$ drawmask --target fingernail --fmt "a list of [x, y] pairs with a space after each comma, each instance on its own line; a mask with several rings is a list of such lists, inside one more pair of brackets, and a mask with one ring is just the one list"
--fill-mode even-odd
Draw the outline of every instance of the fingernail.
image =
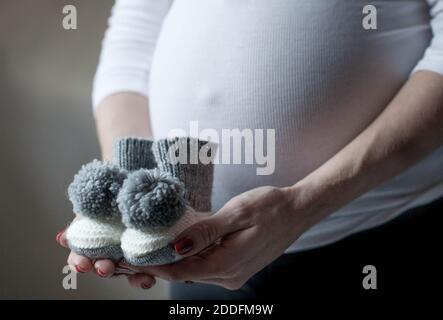
[[78, 273], [86, 273], [87, 271], [80, 266], [79, 265], [75, 265], [75, 268]]
[[107, 278], [107, 274], [105, 273], [100, 269], [96, 269], [97, 274], [101, 277], [103, 278]]
[[142, 283], [141, 285], [142, 289], [150, 289], [153, 285], [153, 283], [148, 283], [150, 284], [145, 283]]
[[61, 242], [60, 241], [60, 239], [65, 229], [60, 230], [56, 235], [56, 239], [55, 237], [57, 243]]
[[181, 255], [185, 254], [189, 252], [193, 249], [193, 240], [189, 237], [185, 236], [187, 237], [184, 237], [175, 242], [175, 251]]

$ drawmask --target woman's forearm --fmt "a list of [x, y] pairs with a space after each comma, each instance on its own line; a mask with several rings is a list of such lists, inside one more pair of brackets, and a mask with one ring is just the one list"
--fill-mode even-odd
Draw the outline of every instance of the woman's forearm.
[[152, 133], [150, 124], [148, 102], [147, 98], [139, 94], [122, 92], [111, 95], [105, 98], [98, 106], [96, 110], [96, 123], [98, 138], [100, 143], [103, 159], [110, 160], [112, 156], [112, 144], [114, 139], [121, 137], [128, 136], [151, 137]]
[[421, 71], [412, 76], [393, 100], [371, 125], [338, 153], [319, 168], [318, 168], [291, 188], [302, 194], [297, 197], [303, 204], [317, 208], [307, 211], [315, 213], [308, 220], [312, 219], [311, 224], [316, 223], [324, 217], [366, 192], [403, 171], [443, 144], [443, 77], [433, 72]]

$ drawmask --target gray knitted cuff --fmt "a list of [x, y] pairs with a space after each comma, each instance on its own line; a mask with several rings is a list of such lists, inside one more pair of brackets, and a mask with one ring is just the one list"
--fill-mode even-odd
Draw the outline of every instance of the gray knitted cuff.
[[123, 169], [130, 171], [137, 170], [141, 168], [151, 169], [156, 167], [155, 159], [152, 152], [152, 141], [148, 139], [130, 137], [119, 139], [114, 141], [113, 146], [113, 163]]
[[160, 170], [169, 173], [184, 183], [186, 189], [185, 198], [196, 211], [205, 212], [211, 210], [211, 201], [213, 178], [213, 161], [217, 149], [217, 145], [210, 142], [188, 137], [177, 137], [175, 138], [161, 139], [155, 142], [153, 146], [153, 152], [157, 163]]

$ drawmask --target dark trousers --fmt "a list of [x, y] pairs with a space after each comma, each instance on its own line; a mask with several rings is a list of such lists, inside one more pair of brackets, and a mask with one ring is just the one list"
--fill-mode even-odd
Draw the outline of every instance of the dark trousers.
[[[195, 283], [191, 284], [177, 283], [171, 285], [171, 299], [281, 299], [316, 298], [393, 298], [398, 297], [409, 298], [441, 296], [443, 288], [443, 267], [442, 261], [443, 250], [440, 235], [443, 231], [443, 197], [433, 203], [407, 211], [399, 217], [382, 226], [358, 233], [331, 245], [303, 252], [283, 255], [254, 276], [239, 290], [231, 291], [215, 286]], [[368, 265], [375, 266], [376, 276], [370, 266], [369, 273], [363, 273], [363, 268]], [[364, 289], [363, 282], [374, 287], [374, 283], [377, 289]]]

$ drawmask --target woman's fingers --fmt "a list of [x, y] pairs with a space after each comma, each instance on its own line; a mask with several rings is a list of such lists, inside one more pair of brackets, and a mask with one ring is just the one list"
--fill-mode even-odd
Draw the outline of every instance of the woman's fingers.
[[[91, 271], [95, 269], [97, 274], [103, 278], [107, 278], [113, 275], [115, 271], [115, 267], [114, 263], [110, 260], [98, 260], [93, 262], [88, 258], [77, 254], [71, 251], [68, 257], [68, 264], [72, 266], [77, 272], [82, 273], [86, 273]], [[56, 234], [56, 241], [63, 247], [68, 248], [68, 242], [66, 236], [66, 227]], [[74, 219], [74, 221], [81, 218], [77, 215]]]
[[149, 275], [145, 274], [137, 274], [133, 275], [128, 275], [126, 276], [131, 286], [138, 288], [145, 289], [149, 289], [154, 286], [156, 282], [155, 278]]
[[234, 219], [235, 215], [228, 211], [229, 207], [227, 209], [223, 209], [212, 216], [196, 223], [185, 230], [175, 238], [174, 245], [175, 251], [180, 255], [184, 257], [192, 256], [200, 252], [213, 245], [219, 239], [226, 235], [247, 227], [250, 225], [245, 225], [244, 220], [238, 221]]
[[106, 260], [98, 260], [94, 263], [94, 267], [96, 271], [96, 272], [100, 277], [105, 278], [111, 277], [114, 273], [115, 271], [115, 267], [114, 262], [113, 262], [110, 260], [104, 259]]
[[110, 260], [97, 260], [94, 264], [89, 258], [79, 255], [72, 251], [71, 251], [68, 257], [68, 264], [74, 268], [77, 272], [82, 273], [86, 273], [91, 271], [94, 269], [99, 276], [103, 278], [107, 278], [112, 276], [115, 271], [115, 267], [114, 263]]
[[[60, 244], [63, 247], [68, 248], [68, 244], [66, 236], [66, 233], [67, 227], [65, 227], [57, 233], [56, 238], [56, 242]], [[82, 218], [78, 215], [76, 215], [72, 222]]]
[[68, 248], [68, 244], [66, 236], [66, 228], [64, 228], [64, 229], [57, 233], [56, 238], [57, 243], [63, 247]]
[[81, 273], [85, 273], [90, 272], [93, 268], [92, 262], [87, 258], [79, 255], [74, 252], [71, 251], [69, 255], [67, 260], [68, 264], [74, 268], [77, 272]]
[[126, 268], [120, 267], [122, 266], [115, 266], [114, 275], [133, 275], [137, 273], [137, 272], [134, 271]]

